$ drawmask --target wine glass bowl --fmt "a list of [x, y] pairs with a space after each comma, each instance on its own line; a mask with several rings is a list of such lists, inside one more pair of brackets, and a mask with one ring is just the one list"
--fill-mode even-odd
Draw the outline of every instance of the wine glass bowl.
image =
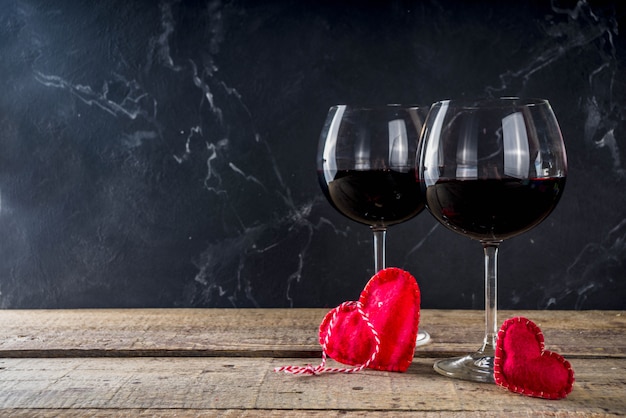
[[330, 108], [320, 139], [317, 163], [319, 183], [326, 198], [336, 210], [352, 220], [369, 226], [375, 234], [383, 234], [375, 247], [375, 272], [385, 268], [384, 235], [388, 227], [411, 219], [424, 209], [423, 197], [415, 175], [416, 166], [415, 161], [420, 132], [428, 107], [392, 105], [373, 107], [338, 105]]
[[318, 163], [319, 178], [322, 189], [331, 204], [341, 213], [353, 220], [374, 227], [385, 227], [409, 220], [423, 210], [424, 204], [415, 180], [415, 156], [423, 121], [428, 109], [417, 107], [406, 107], [395, 105], [380, 107], [359, 107], [340, 105], [331, 107], [321, 136]]
[[565, 148], [558, 123], [548, 101], [541, 99], [502, 98], [471, 102], [466, 101], [446, 100], [433, 104], [425, 122], [418, 153], [418, 174], [428, 211], [442, 224], [454, 232], [478, 241], [482, 244], [485, 258], [485, 336], [482, 347], [476, 352], [463, 357], [438, 361], [434, 369], [447, 376], [477, 381], [493, 382], [493, 357], [497, 332], [497, 315], [496, 302], [498, 249], [501, 242], [530, 230], [540, 223], [554, 210], [562, 195], [567, 175], [567, 161]]

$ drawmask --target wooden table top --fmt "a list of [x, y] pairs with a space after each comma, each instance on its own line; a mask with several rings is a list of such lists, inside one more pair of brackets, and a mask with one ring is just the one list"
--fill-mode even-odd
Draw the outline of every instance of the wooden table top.
[[420, 326], [431, 334], [431, 342], [416, 349], [413, 363], [405, 374], [366, 370], [353, 374], [328, 374], [316, 376], [294, 376], [273, 372], [276, 366], [320, 364], [321, 349], [317, 341], [317, 329], [327, 309], [133, 309], [125, 310], [0, 310], [0, 416], [255, 416], [384, 417], [421, 416], [626, 416], [626, 311], [499, 311], [500, 322], [514, 316], [526, 316], [542, 328], [547, 349], [559, 352], [572, 363], [577, 378], [573, 391], [566, 399], [551, 401], [513, 394], [493, 384], [467, 382], [439, 376], [431, 367], [436, 359], [475, 351], [482, 341], [483, 313], [479, 311], [453, 310], [423, 310]]

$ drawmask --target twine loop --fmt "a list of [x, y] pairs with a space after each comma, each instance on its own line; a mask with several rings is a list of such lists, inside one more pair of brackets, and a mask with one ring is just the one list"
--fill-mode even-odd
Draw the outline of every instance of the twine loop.
[[[327, 332], [322, 345], [322, 360], [320, 365], [314, 367], [310, 364], [303, 366], [283, 366], [274, 368], [274, 372], [282, 372], [295, 375], [318, 375], [324, 373], [355, 373], [368, 367], [376, 358], [380, 351], [380, 339], [378, 333], [371, 322], [368, 316], [363, 309], [363, 304], [359, 301], [349, 301], [343, 303], [335, 308], [329, 324]], [[373, 336], [375, 341], [375, 346], [372, 354], [366, 362], [360, 365], [353, 367], [326, 367], [327, 353], [327, 347], [333, 331], [339, 312], [343, 309], [351, 306], [355, 306], [362, 319], [367, 325]]]

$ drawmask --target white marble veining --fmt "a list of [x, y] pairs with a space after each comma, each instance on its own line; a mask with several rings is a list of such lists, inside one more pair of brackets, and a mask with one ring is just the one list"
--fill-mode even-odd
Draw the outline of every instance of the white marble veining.
[[[386, 8], [297, 4], [292, 2], [169, 1], [111, 2], [88, 6], [71, 3], [16, 0], [0, 11], [0, 79], [5, 87], [0, 107], [0, 221], [5, 236], [0, 244], [0, 307], [119, 306], [333, 306], [345, 298], [355, 298], [372, 272], [370, 230], [337, 215], [324, 199], [316, 183], [315, 154], [320, 127], [329, 105], [352, 101], [430, 102], [454, 96], [503, 95], [548, 96], [562, 125], [570, 161], [570, 176], [562, 203], [551, 219], [524, 238], [507, 243], [510, 270], [501, 287], [500, 302], [505, 307], [576, 309], [601, 308], [604, 297], [615, 307], [625, 307], [626, 219], [624, 189], [625, 94], [623, 34], [619, 31], [619, 3], [598, 5], [582, 0], [569, 7], [560, 3], [506, 6], [485, 4], [449, 7], [449, 1], [392, 3]], [[482, 307], [480, 252], [474, 244], [449, 235], [424, 213], [411, 222], [390, 229], [388, 248], [392, 262], [419, 275], [424, 307]]]

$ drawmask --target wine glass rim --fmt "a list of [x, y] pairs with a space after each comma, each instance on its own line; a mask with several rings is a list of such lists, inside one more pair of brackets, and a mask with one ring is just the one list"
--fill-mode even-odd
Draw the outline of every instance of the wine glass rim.
[[499, 98], [462, 99], [455, 99], [441, 100], [433, 103], [433, 107], [446, 105], [450, 107], [468, 109], [513, 107], [514, 108], [545, 106], [549, 106], [549, 102], [547, 99], [539, 98], [509, 97], [501, 97]]
[[352, 110], [367, 111], [398, 109], [425, 109], [427, 110], [432, 106], [428, 104], [412, 104], [390, 103], [385, 104], [338, 104], [334, 105], [329, 109], [337, 109], [341, 107]]

